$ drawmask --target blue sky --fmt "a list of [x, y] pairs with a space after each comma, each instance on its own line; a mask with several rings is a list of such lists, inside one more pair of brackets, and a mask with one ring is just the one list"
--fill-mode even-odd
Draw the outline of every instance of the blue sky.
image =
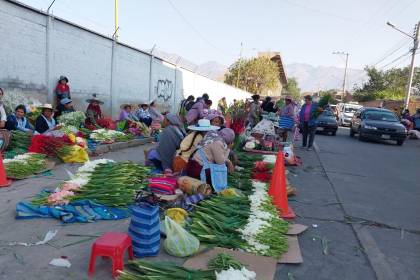
[[[410, 39], [387, 26], [385, 22], [390, 21], [400, 28], [411, 34], [415, 23], [420, 20], [420, 0], [276, 0], [211, 0], [206, 1], [194, 0], [119, 0], [120, 41], [144, 49], [150, 49], [155, 43], [158, 49], [172, 53], [176, 53], [197, 64], [213, 60], [229, 66], [238, 56], [243, 42], [243, 56], [253, 56], [259, 51], [281, 51], [285, 64], [294, 63], [306, 63], [316, 65], [344, 67], [343, 59], [331, 53], [335, 51], [345, 51], [350, 53], [349, 66], [353, 68], [362, 68], [368, 64], [374, 64], [394, 50], [401, 48], [376, 65], [385, 68], [407, 65], [409, 61], [408, 55], [392, 63], [391, 62], [409, 51]], [[52, 10], [54, 14], [107, 35], [112, 35], [114, 26], [114, 0], [56, 0]], [[21, 0], [27, 4], [45, 11], [52, 0]], [[417, 58], [416, 65], [420, 64]]]

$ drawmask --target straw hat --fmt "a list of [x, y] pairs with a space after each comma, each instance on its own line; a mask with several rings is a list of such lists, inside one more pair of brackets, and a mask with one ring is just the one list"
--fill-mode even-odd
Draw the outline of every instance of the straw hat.
[[196, 125], [192, 125], [188, 126], [189, 131], [190, 130], [197, 131], [211, 131], [220, 129], [220, 127], [211, 125], [210, 122], [210, 120], [206, 119], [200, 119]]
[[54, 110], [53, 106], [51, 105], [53, 104], [44, 104], [39, 107], [42, 109], [47, 109]]
[[68, 98], [64, 98], [60, 101], [61, 105], [65, 105], [71, 103], [72, 101], [72, 100]]
[[100, 104], [104, 104], [104, 102], [96, 98], [97, 96], [97, 94], [92, 94], [92, 98], [86, 100], [86, 102], [91, 103], [96, 102]]

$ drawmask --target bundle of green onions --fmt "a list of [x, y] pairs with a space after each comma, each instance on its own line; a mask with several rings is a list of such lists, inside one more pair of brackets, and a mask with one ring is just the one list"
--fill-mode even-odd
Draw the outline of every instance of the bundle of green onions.
[[164, 262], [155, 262], [138, 260], [128, 262], [128, 269], [121, 272], [118, 278], [120, 280], [149, 280], [153, 279], [166, 280], [187, 280], [185, 279], [216, 280], [216, 275], [214, 270], [197, 270], [184, 268], [176, 265], [172, 263]]
[[223, 270], [227, 270], [231, 268], [238, 270], [242, 269], [244, 266], [243, 264], [236, 260], [230, 255], [225, 253], [219, 253], [218, 255], [210, 260], [207, 265], [209, 269], [218, 271], [219, 272]]
[[117, 207], [123, 207], [132, 204], [134, 200], [135, 193], [146, 186], [143, 181], [149, 176], [149, 168], [130, 162], [109, 162], [104, 164], [99, 164], [94, 170], [90, 176], [88, 182], [79, 189], [75, 191], [75, 196], [71, 197], [71, 201], [75, 200], [88, 199], [92, 200], [103, 205]]
[[16, 131], [12, 131], [11, 139], [8, 147], [5, 153], [5, 157], [8, 158], [13, 158], [14, 156], [22, 154], [27, 153], [28, 149], [28, 148], [31, 144], [31, 135], [28, 133], [22, 131], [14, 130]]
[[40, 172], [45, 170], [47, 163], [46, 156], [42, 154], [30, 153], [25, 154], [16, 156], [12, 159], [4, 159], [4, 166], [6, 171], [7, 177], [17, 179], [23, 179]]
[[250, 213], [249, 210], [249, 200], [245, 197], [228, 197], [216, 196], [201, 202], [196, 206], [196, 210], [191, 214], [192, 220], [190, 227], [190, 232], [196, 236], [202, 243], [206, 243], [212, 245], [229, 248], [241, 248], [245, 246], [245, 242], [238, 231], [238, 229], [244, 226]]

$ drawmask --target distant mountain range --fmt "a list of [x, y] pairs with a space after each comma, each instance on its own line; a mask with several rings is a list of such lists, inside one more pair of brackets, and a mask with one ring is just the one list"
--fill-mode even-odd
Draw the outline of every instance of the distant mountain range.
[[[329, 66], [314, 66], [302, 63], [294, 63], [285, 66], [286, 74], [288, 78], [293, 77], [297, 79], [299, 87], [300, 87], [302, 92], [315, 92], [321, 90], [336, 89], [340, 90], [342, 87], [344, 72], [344, 68]], [[222, 81], [225, 73], [228, 71], [228, 66], [219, 63], [215, 61], [211, 61], [198, 65], [181, 57], [180, 60], [178, 55], [164, 52], [159, 50], [155, 52], [155, 55], [169, 61], [174, 63], [178, 60], [179, 65], [185, 68], [196, 71], [200, 74], [216, 80]], [[360, 69], [348, 69], [346, 89], [350, 91], [352, 90], [355, 84], [361, 84], [367, 80], [366, 72]]]

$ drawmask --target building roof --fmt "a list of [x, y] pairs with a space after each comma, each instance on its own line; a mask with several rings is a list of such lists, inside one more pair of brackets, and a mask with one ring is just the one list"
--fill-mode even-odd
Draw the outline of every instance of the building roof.
[[286, 85], [287, 83], [287, 78], [286, 73], [282, 60], [280, 52], [260, 52], [257, 54], [261, 57], [265, 56], [270, 58], [270, 60], [274, 62], [278, 65], [279, 71], [279, 78], [282, 85]]

